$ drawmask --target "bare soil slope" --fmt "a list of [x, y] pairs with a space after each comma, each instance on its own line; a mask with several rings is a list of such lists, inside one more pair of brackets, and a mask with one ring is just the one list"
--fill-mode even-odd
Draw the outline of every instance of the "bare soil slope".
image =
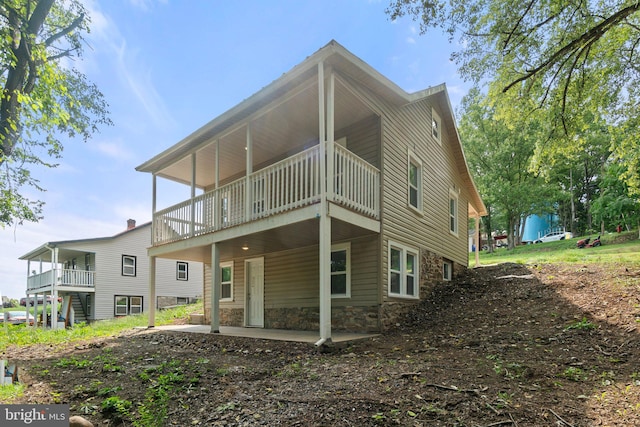
[[470, 270], [462, 277], [442, 285], [392, 332], [374, 338], [318, 351], [313, 345], [187, 333], [134, 330], [110, 338], [57, 349], [37, 347], [11, 349], [11, 359], [21, 367], [21, 379], [27, 386], [22, 403], [70, 403], [72, 415], [82, 415], [99, 426], [140, 425], [211, 426], [335, 426], [401, 425], [406, 426], [640, 426], [640, 271], [628, 271], [624, 266], [524, 265], [507, 264]]

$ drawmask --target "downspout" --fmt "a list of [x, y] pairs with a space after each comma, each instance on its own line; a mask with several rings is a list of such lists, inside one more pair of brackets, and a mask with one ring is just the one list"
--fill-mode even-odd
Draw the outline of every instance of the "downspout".
[[475, 244], [475, 266], [478, 267], [480, 266], [479, 256], [480, 246], [479, 235], [480, 237], [480, 219], [478, 215], [476, 213], [475, 220], [475, 238], [474, 236]]

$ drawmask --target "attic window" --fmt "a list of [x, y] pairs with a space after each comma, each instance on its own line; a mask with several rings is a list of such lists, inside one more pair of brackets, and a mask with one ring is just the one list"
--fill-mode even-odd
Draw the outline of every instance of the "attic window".
[[432, 135], [436, 140], [439, 143], [441, 143], [441, 128], [442, 124], [441, 119], [437, 112], [432, 107]]

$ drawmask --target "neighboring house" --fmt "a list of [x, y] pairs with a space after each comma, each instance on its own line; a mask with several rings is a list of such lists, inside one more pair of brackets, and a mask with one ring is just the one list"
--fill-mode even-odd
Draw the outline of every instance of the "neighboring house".
[[[18, 258], [28, 261], [27, 296], [27, 306], [61, 298], [61, 315], [69, 326], [77, 322], [97, 320], [146, 312], [150, 307], [167, 306], [192, 302], [203, 295], [203, 263], [165, 258], [158, 264], [154, 284], [156, 296], [152, 305], [149, 301], [149, 265], [147, 251], [151, 238], [151, 222], [136, 227], [135, 220], [128, 220], [126, 230], [111, 237], [49, 242]], [[57, 318], [57, 313], [52, 313], [53, 318]]]
[[[469, 173], [444, 83], [410, 95], [337, 43], [333, 41], [269, 85], [136, 169], [153, 174], [153, 241], [149, 251], [152, 266], [167, 256], [203, 261], [205, 268], [205, 320], [216, 333], [221, 325], [308, 330], [319, 330], [319, 344], [331, 338], [331, 330], [381, 331], [396, 323], [402, 314], [426, 297], [435, 283], [449, 279], [468, 265], [467, 219], [485, 215], [485, 208]], [[176, 205], [156, 211], [158, 177], [190, 186], [191, 197]]]

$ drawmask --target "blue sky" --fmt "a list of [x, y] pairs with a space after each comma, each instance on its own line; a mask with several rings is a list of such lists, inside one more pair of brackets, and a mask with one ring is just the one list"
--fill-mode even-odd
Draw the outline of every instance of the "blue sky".
[[75, 60], [74, 65], [99, 87], [107, 101], [114, 126], [104, 128], [87, 143], [77, 140], [67, 140], [58, 168], [33, 170], [48, 192], [31, 195], [46, 202], [43, 220], [36, 224], [27, 224], [0, 230], [0, 293], [15, 298], [24, 297], [28, 262], [17, 260], [20, 256], [49, 241], [110, 236], [124, 230], [129, 217], [141, 224], [151, 220], [151, 175], [134, 171], [136, 167], [267, 85], [333, 39], [409, 93], [445, 82], [455, 109], [469, 88], [458, 76], [455, 65], [448, 59], [454, 48], [440, 32], [419, 35], [417, 24], [408, 18], [391, 22], [384, 11], [389, 2], [380, 0], [237, 0], [229, 1], [193, 0], [84, 0], [93, 20], [82, 60]]

